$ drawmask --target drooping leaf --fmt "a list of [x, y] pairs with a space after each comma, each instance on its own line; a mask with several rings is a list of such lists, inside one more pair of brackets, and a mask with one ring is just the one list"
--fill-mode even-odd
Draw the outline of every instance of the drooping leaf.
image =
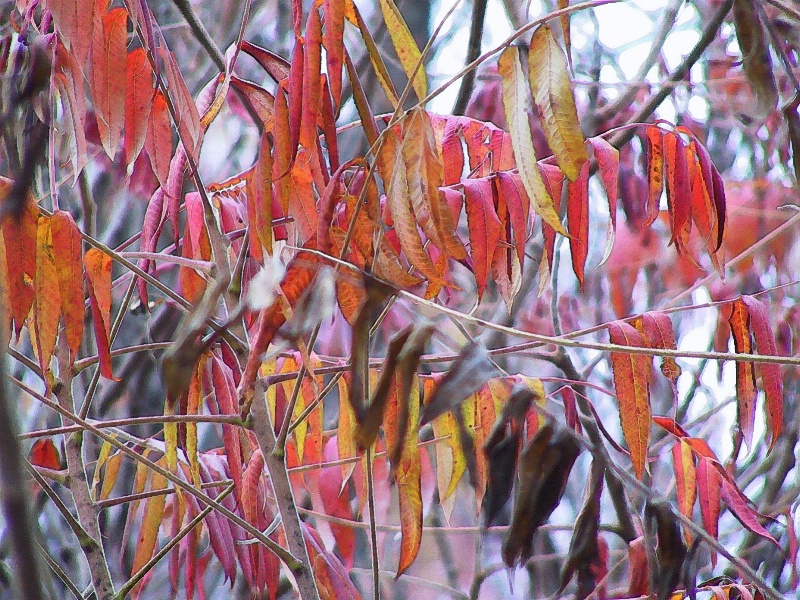
[[485, 383], [491, 377], [497, 372], [497, 368], [492, 362], [484, 346], [477, 342], [470, 342], [463, 348], [450, 368], [436, 386], [432, 396], [424, 407], [420, 426], [425, 425], [447, 411], [456, 411], [467, 398], [478, 391]]
[[59, 289], [59, 278], [51, 229], [51, 216], [40, 215], [38, 221], [36, 245], [36, 275], [34, 281], [34, 287], [36, 291], [33, 308], [35, 326], [34, 339], [40, 366], [43, 374], [49, 371], [50, 360], [55, 346], [62, 301]]
[[781, 546], [775, 539], [761, 524], [757, 519], [758, 513], [749, 506], [748, 500], [736, 486], [726, 478], [722, 478], [721, 487], [721, 496], [726, 505], [740, 523], [750, 531], [772, 542], [778, 549], [782, 550]]
[[343, 40], [346, 0], [324, 0], [323, 9], [325, 29], [323, 39], [326, 51], [328, 81], [333, 102], [336, 113], [341, 103], [341, 98], [343, 59]]
[[61, 460], [59, 452], [54, 443], [51, 437], [37, 439], [31, 447], [28, 457], [28, 459], [32, 465], [53, 470], [61, 470]]
[[386, 26], [401, 65], [406, 75], [412, 82], [412, 86], [419, 101], [423, 100], [427, 95], [427, 78], [422, 60], [422, 55], [405, 21], [393, 0], [380, 0], [380, 6]]
[[[770, 451], [774, 446], [783, 429], [783, 404], [784, 400], [782, 378], [779, 365], [775, 364], [760, 363], [757, 367], [760, 371], [765, 395], [765, 402], [767, 421], [771, 435]], [[741, 296], [741, 302], [746, 306], [755, 343], [758, 354], [774, 356], [778, 355], [777, 346], [765, 305], [759, 300], [751, 296]]]
[[321, 84], [320, 80], [322, 37], [321, 22], [319, 11], [313, 6], [309, 13], [305, 35], [302, 107], [302, 113], [300, 137], [300, 142], [306, 149], [311, 150], [316, 148], [317, 138], [317, 117], [321, 104]]
[[677, 523], [666, 502], [647, 501], [646, 514], [649, 520], [655, 520], [657, 541], [658, 545], [656, 554], [658, 563], [656, 575], [653, 579], [655, 586], [655, 592], [657, 600], [667, 600], [680, 581], [680, 575], [687, 551], [680, 534], [680, 530]]
[[748, 0], [733, 0], [733, 14], [737, 38], [742, 55], [743, 70], [757, 98], [757, 104], [754, 111], [757, 118], [765, 118], [775, 107], [778, 100], [778, 91], [772, 67], [769, 46], [766, 33], [756, 6]]
[[81, 343], [84, 327], [84, 305], [83, 268], [80, 233], [70, 213], [63, 211], [56, 211], [52, 216], [50, 222], [52, 236], [53, 248], [61, 302], [61, 312], [64, 322], [64, 330], [67, 342], [71, 352], [71, 361], [74, 361]]
[[[710, 458], [700, 457], [696, 471], [698, 495], [704, 529], [714, 539], [718, 539], [718, 525], [721, 505], [720, 498], [722, 479], [720, 473]], [[712, 564], [716, 565], [716, 552], [712, 552]]]
[[129, 169], [133, 164], [144, 146], [154, 93], [152, 69], [144, 48], [138, 47], [127, 54], [126, 63], [125, 132], [124, 144], [125, 160]]
[[559, 166], [570, 181], [574, 182], [579, 177], [582, 167], [588, 159], [584, 138], [579, 123], [569, 75], [569, 66], [562, 49], [555, 39], [549, 26], [544, 24], [534, 32], [530, 43], [528, 60], [530, 85], [534, 100], [538, 109], [548, 144], [554, 153]]
[[656, 125], [646, 126], [645, 132], [647, 141], [646, 148], [648, 179], [648, 196], [645, 208], [646, 218], [642, 226], [650, 226], [658, 216], [661, 196], [664, 189], [664, 164], [663, 131]]
[[[696, 153], [706, 192], [712, 204], [716, 218], [709, 244], [715, 252], [719, 250], [722, 243], [725, 228], [727, 207], [724, 186], [721, 175], [712, 161], [707, 149], [695, 138], [694, 149]], [[712, 235], [716, 232], [716, 238]]]
[[[5, 249], [4, 255], [8, 289], [7, 296], [10, 310], [9, 321], [13, 320], [15, 333], [18, 337], [35, 298], [34, 280], [36, 271], [38, 208], [30, 195], [25, 200], [18, 219], [6, 215], [2, 222], [2, 230]], [[0, 177], [0, 200], [4, 201], [13, 187], [13, 181], [4, 177]]]
[[580, 170], [580, 174], [575, 180], [568, 183], [567, 200], [567, 208], [568, 230], [571, 237], [569, 241], [571, 253], [573, 270], [578, 280], [581, 291], [583, 290], [585, 265], [588, 254], [589, 244], [589, 192], [588, 188], [589, 170], [589, 164], [587, 160]]
[[[682, 514], [691, 520], [697, 491], [695, 461], [691, 447], [684, 439], [680, 439], [673, 445], [672, 454], [675, 476], [678, 506]], [[687, 543], [691, 543], [692, 539], [691, 532], [685, 528], [685, 535]]]
[[513, 242], [519, 262], [521, 272], [524, 266], [525, 248], [528, 236], [528, 229], [530, 218], [530, 202], [526, 195], [520, 179], [507, 172], [498, 172], [493, 179], [495, 184], [497, 194], [503, 198], [508, 209], [513, 237]]
[[614, 245], [616, 233], [616, 210], [619, 193], [619, 152], [616, 148], [603, 138], [598, 136], [587, 139], [592, 146], [600, 177], [608, 199], [609, 217], [605, 249], [600, 264], [604, 264], [609, 257]]
[[[347, 0], [346, 9], [346, 16], [358, 29], [364, 42], [370, 60], [379, 83], [393, 109], [399, 105], [399, 98], [380, 51], [363, 18], [353, 0]], [[348, 66], [348, 76], [354, 87], [354, 98], [358, 104], [358, 95], [355, 88], [361, 88], [361, 83], [355, 75], [355, 71]], [[367, 123], [364, 118], [359, 107], [359, 113], [363, 123]], [[368, 141], [371, 146], [373, 142], [368, 133]], [[349, 60], [345, 49], [346, 62]]]
[[[131, 569], [132, 573], [137, 573], [152, 556], [155, 550], [158, 540], [158, 533], [163, 519], [166, 502], [166, 494], [160, 494], [151, 497], [146, 500], [137, 543]], [[152, 473], [150, 489], [155, 490], [165, 489], [168, 481], [161, 475], [157, 473]], [[131, 592], [137, 598], [142, 589], [141, 581]]]
[[125, 118], [126, 91], [127, 29], [128, 12], [124, 8], [118, 7], [110, 10], [97, 21], [94, 26], [89, 79], [91, 92], [96, 114], [101, 143], [109, 158], [113, 160], [120, 145]]
[[[738, 404], [738, 424], [748, 448], [752, 448], [753, 435], [755, 416], [755, 407], [757, 395], [754, 364], [746, 361], [736, 361], [736, 389]], [[750, 319], [747, 306], [743, 301], [739, 300], [731, 304], [731, 314], [728, 320], [734, 341], [734, 348], [737, 353], [752, 353], [753, 349], [750, 328]]]
[[[624, 435], [637, 477], [641, 479], [644, 473], [647, 455], [650, 433], [651, 414], [648, 379], [652, 361], [647, 355], [619, 352], [611, 352], [611, 359], [614, 383], [620, 410], [620, 418]], [[646, 343], [643, 337], [634, 327], [623, 321], [616, 321], [609, 323], [610, 343], [629, 346], [646, 347]]]
[[494, 207], [492, 181], [486, 178], [478, 179], [464, 179], [464, 188], [467, 219], [470, 232], [470, 251], [479, 299], [482, 297], [491, 267], [491, 263], [500, 234], [501, 224]]
[[319, 533], [312, 527], [303, 521], [301, 524], [309, 558], [313, 567], [314, 575], [321, 597], [348, 600], [361, 600], [361, 596], [349, 576], [348, 570], [336, 554], [327, 550]]
[[112, 262], [111, 257], [100, 250], [92, 247], [84, 254], [84, 264], [96, 341], [98, 349], [101, 375], [108, 379], [113, 379], [110, 350], [110, 318], [111, 300]]
[[179, 133], [179, 138], [184, 145], [187, 153], [197, 161], [203, 131], [200, 122], [200, 114], [178, 66], [174, 54], [165, 47], [161, 47], [158, 51], [164, 66], [163, 72], [166, 77], [172, 102], [175, 108], [177, 121], [176, 126]]
[[152, 169], [162, 187], [166, 187], [173, 153], [173, 141], [171, 123], [166, 100], [162, 92], [157, 90], [154, 97], [148, 123], [144, 146]]
[[[665, 313], [649, 311], [643, 314], [641, 318], [643, 333], [648, 345], [653, 348], [668, 349], [677, 350], [677, 345], [671, 320]], [[677, 364], [674, 358], [668, 357], [662, 359], [661, 369], [662, 373], [674, 384], [681, 373], [681, 369]]]
[[577, 440], [571, 432], [565, 429], [554, 431], [552, 425], [548, 424], [539, 429], [524, 449], [519, 462], [519, 485], [515, 498], [514, 510], [509, 530], [502, 549], [504, 562], [509, 567], [524, 564], [533, 554], [533, 537], [536, 531], [549, 517], [561, 501], [571, 469], [581, 450]]
[[678, 132], [671, 131], [664, 134], [662, 139], [665, 165], [666, 169], [666, 186], [672, 241], [674, 241], [679, 252], [685, 252], [691, 221], [691, 191], [689, 173], [684, 144]]
[[498, 67], [502, 80], [502, 89], [503, 103], [509, 127], [514, 155], [524, 187], [530, 200], [533, 209], [545, 222], [562, 235], [567, 235], [553, 206], [553, 201], [548, 193], [541, 175], [537, 167], [537, 159], [534, 149], [526, 110], [528, 90], [519, 60], [519, 50], [512, 46], [505, 49], [499, 58]]

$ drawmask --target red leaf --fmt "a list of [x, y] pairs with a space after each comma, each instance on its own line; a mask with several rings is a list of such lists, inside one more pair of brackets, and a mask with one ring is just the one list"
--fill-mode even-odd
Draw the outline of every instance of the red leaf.
[[750, 507], [747, 499], [737, 487], [725, 478], [723, 477], [721, 487], [721, 495], [727, 506], [742, 525], [750, 531], [772, 542], [781, 550], [781, 546], [760, 523], [756, 518], [758, 514], [755, 510]]
[[129, 168], [134, 162], [144, 146], [148, 122], [154, 94], [152, 69], [146, 53], [141, 46], [127, 54], [126, 63], [125, 137], [124, 141], [125, 161]]
[[[767, 419], [771, 434], [770, 450], [772, 449], [783, 428], [783, 389], [780, 365], [761, 363], [758, 367], [762, 376], [762, 382], [765, 394]], [[760, 301], [753, 297], [744, 295], [741, 300], [747, 308], [750, 324], [758, 353], [763, 355], [778, 356], [775, 338], [768, 318], [766, 306]]]
[[119, 7], [110, 10], [97, 20], [93, 33], [94, 37], [91, 56], [90, 87], [95, 109], [101, 142], [108, 156], [113, 160], [119, 147], [125, 122], [127, 42], [127, 26], [128, 12], [123, 8]]
[[[624, 436], [630, 452], [634, 468], [638, 478], [642, 479], [646, 462], [650, 434], [651, 412], [649, 394], [648, 378], [651, 366], [651, 360], [649, 356], [641, 354], [632, 354], [621, 352], [611, 352], [611, 360], [615, 387], [620, 408], [620, 418]], [[643, 337], [634, 327], [623, 321], [615, 321], [608, 324], [611, 343], [620, 345], [646, 347], [646, 343]]]
[[680, 253], [684, 251], [691, 223], [691, 193], [689, 173], [684, 144], [679, 134], [673, 131], [665, 133], [663, 137], [663, 150], [667, 173], [666, 184], [671, 230], [671, 237]]
[[520, 265], [520, 271], [524, 267], [525, 246], [527, 241], [528, 231], [530, 202], [520, 180], [507, 172], [498, 172], [494, 178], [497, 185], [497, 193], [503, 197], [507, 206], [510, 219], [514, 245]]
[[84, 256], [84, 262], [95, 334], [98, 350], [101, 374], [108, 379], [113, 379], [110, 349], [110, 319], [112, 272], [112, 258], [100, 250], [92, 247]]
[[[52, 15], [55, 26], [65, 44], [71, 51], [80, 67], [83, 68], [87, 58], [92, 40], [92, 30], [94, 23], [94, 13], [97, 4], [93, 1], [83, 2], [76, 0], [47, 0], [46, 5]], [[96, 8], [105, 11], [105, 5]]]
[[[36, 272], [38, 207], [29, 196], [22, 209], [19, 220], [9, 216], [2, 221], [2, 229], [5, 246], [5, 256], [8, 279], [8, 301], [17, 337], [29, 313], [35, 297], [34, 282]], [[11, 180], [0, 178], [0, 198], [5, 198], [12, 186]]]
[[[643, 332], [649, 346], [653, 348], [666, 349], [677, 349], [676, 341], [671, 320], [668, 315], [658, 312], [645, 312], [641, 318]], [[674, 384], [681, 372], [680, 368], [673, 357], [665, 357], [662, 361], [661, 370], [664, 375]]]
[[[288, 95], [287, 100], [290, 141], [286, 148], [287, 155], [289, 162], [286, 168], [290, 168], [294, 161], [301, 136], [302, 116], [305, 105], [303, 100], [304, 88], [305, 49], [302, 39], [298, 38], [295, 43], [288, 82]], [[276, 174], [273, 178], [277, 179], [287, 173], [285, 171]], [[316, 114], [314, 114], [314, 123], [316, 123]]]
[[605, 262], [610, 254], [614, 244], [616, 231], [616, 210], [619, 193], [619, 151], [602, 137], [587, 138], [592, 146], [601, 180], [606, 192], [609, 209], [609, 221], [606, 246], [601, 264]]
[[38, 438], [32, 445], [29, 455], [29, 460], [32, 465], [54, 470], [60, 470], [62, 467], [59, 453], [51, 438]]
[[66, 340], [71, 352], [71, 363], [75, 360], [82, 340], [84, 325], [84, 297], [82, 253], [80, 233], [70, 213], [63, 211], [56, 211], [51, 218], [51, 227], [53, 247], [61, 301], [61, 311], [64, 321]]
[[300, 141], [305, 148], [310, 150], [316, 147], [317, 139], [316, 122], [320, 106], [321, 88], [320, 81], [322, 34], [320, 17], [317, 9], [312, 6], [306, 26], [304, 66], [303, 80], [302, 111]]
[[688, 437], [689, 434], [672, 418], [660, 416], [653, 416], [653, 421], [658, 425], [670, 433], [678, 437]]
[[174, 54], [165, 47], [160, 47], [159, 51], [164, 67], [163, 71], [166, 76], [171, 98], [175, 109], [179, 138], [184, 145], [187, 153], [197, 161], [202, 133], [198, 108], [187, 87], [176, 61]]
[[567, 207], [568, 229], [570, 236], [569, 240], [572, 259], [572, 265], [580, 286], [581, 291], [583, 291], [585, 262], [588, 254], [589, 242], [589, 206], [588, 189], [589, 165], [588, 161], [582, 165], [578, 178], [573, 182], [568, 182], [568, 202]]
[[345, 9], [346, 2], [342, 0], [324, 0], [323, 5], [324, 18], [325, 22], [324, 41], [326, 52], [328, 80], [336, 113], [341, 102], [343, 55], [344, 51], [343, 40]]
[[[752, 362], [736, 361], [736, 371], [738, 407], [738, 424], [748, 448], [752, 448], [752, 443], [755, 415], [755, 406], [757, 394], [755, 379], [754, 365]], [[747, 307], [740, 298], [731, 304], [731, 314], [729, 318], [729, 324], [733, 335], [735, 352], [740, 353], [752, 353], [752, 343], [749, 326], [749, 316]]]
[[[697, 484], [701, 513], [704, 527], [707, 533], [715, 539], [718, 539], [718, 525], [720, 510], [720, 491], [722, 484], [722, 477], [711, 459], [705, 458], [700, 458], [697, 469]], [[716, 564], [716, 553], [712, 552], [712, 564]]]
[[663, 133], [661, 129], [655, 125], [651, 125], [646, 128], [646, 135], [647, 139], [646, 152], [648, 168], [649, 193], [646, 206], [646, 213], [647, 217], [642, 226], [649, 226], [654, 222], [658, 215], [660, 204], [660, 200], [664, 187], [664, 168]]
[[495, 211], [492, 195], [493, 191], [491, 180], [486, 178], [479, 179], [467, 179], [463, 181], [464, 187], [467, 217], [470, 234], [470, 251], [479, 299], [483, 294], [491, 266], [491, 262], [500, 233], [501, 223]]
[[[684, 439], [679, 439], [673, 446], [672, 452], [674, 468], [676, 479], [676, 494], [679, 508], [682, 514], [691, 520], [697, 491], [695, 461], [691, 447]], [[691, 534], [689, 530], [685, 529], [687, 543], [691, 543]]]
[[160, 90], [155, 93], [149, 118], [145, 143], [145, 148], [153, 171], [162, 187], [166, 188], [172, 154], [173, 143], [171, 123], [168, 108], [163, 94]]

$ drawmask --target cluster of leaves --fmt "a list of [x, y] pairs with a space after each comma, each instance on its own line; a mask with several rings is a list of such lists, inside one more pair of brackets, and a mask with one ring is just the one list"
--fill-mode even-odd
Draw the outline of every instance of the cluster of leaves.
[[[570, 77], [569, 3], [560, 1], [561, 44], [552, 14], [526, 25], [498, 49], [499, 97], [509, 131], [476, 117], [433, 114], [424, 107], [431, 97], [421, 51], [393, 0], [379, 2], [383, 21], [408, 84], [398, 91], [367, 22], [352, 0], [292, 2], [292, 52], [286, 58], [243, 38], [249, 14], [216, 75], [193, 97], [148, 3], [67, 2], [17, 2], [21, 31], [37, 28], [52, 58], [51, 77], [75, 182], [92, 166], [88, 156], [99, 151], [122, 164], [130, 178], [149, 176], [156, 182], [145, 209], [137, 254], [111, 249], [77, 226], [51, 189], [52, 211], [29, 195], [3, 220], [0, 241], [0, 306], [17, 341], [10, 350], [44, 382], [42, 393], [15, 379], [22, 390], [62, 415], [64, 434], [83, 430], [102, 440], [88, 488], [80, 441], [68, 456], [65, 476], [52, 441], [35, 443], [30, 462], [72, 494], [78, 518], [65, 517], [82, 542], [99, 597], [142, 596], [165, 558], [170, 584], [193, 598], [214, 568], [233, 587], [238, 579], [255, 593], [280, 594], [282, 565], [292, 574], [301, 597], [361, 597], [350, 571], [360, 555], [355, 530], [367, 509], [375, 585], [378, 590], [377, 522], [390, 516], [391, 483], [397, 491], [400, 541], [396, 578], [413, 566], [422, 548], [423, 522], [435, 491], [449, 519], [466, 476], [485, 536], [507, 520], [501, 559], [511, 569], [528, 564], [536, 552], [537, 533], [560, 505], [583, 449], [593, 457], [582, 507], [575, 520], [560, 585], [580, 597], [603, 596], [614, 569], [600, 519], [605, 480], [628, 556], [628, 596], [696, 593], [693, 565], [701, 543], [727, 557], [745, 583], [711, 581], [699, 586], [721, 597], [769, 594], [754, 571], [724, 548], [719, 529], [722, 501], [744, 529], [782, 548], [747, 497], [733, 473], [704, 438], [691, 435], [675, 417], [653, 415], [651, 388], [665, 384], [652, 368], [653, 356], [662, 356], [661, 372], [677, 402], [681, 352], [669, 313], [655, 310], [629, 317], [630, 305], [611, 297], [619, 319], [563, 336], [499, 325], [453, 308], [473, 285], [477, 303], [495, 289], [511, 314], [531, 266], [531, 236], [539, 243], [539, 294], [558, 276], [558, 239], [567, 240], [579, 289], [589, 288], [590, 232], [596, 224], [589, 186], [594, 169], [608, 201], [607, 239], [600, 265], [610, 260], [609, 281], [623, 295], [619, 270], [613, 275], [618, 199], [637, 177], [613, 143], [617, 129], [585, 138]], [[724, 271], [723, 241], [732, 219], [722, 177], [694, 129], [659, 121], [624, 125], [642, 132], [645, 193], [623, 202], [629, 224], [659, 227], [662, 213], [677, 255], [700, 271], [706, 256], [717, 273]], [[88, 417], [93, 390], [76, 410], [72, 379], [97, 363], [92, 391], [100, 377], [114, 381], [111, 349], [132, 295], [148, 310], [154, 291], [187, 312], [164, 357], [163, 434], [141, 437], [100, 427]], [[759, 377], [773, 449], [784, 429], [781, 337], [774, 334], [767, 305], [751, 293], [720, 301], [719, 352], [700, 357], [735, 359], [738, 430], [749, 449], [754, 446]], [[551, 410], [544, 378], [504, 371], [481, 343], [469, 339], [457, 355], [429, 355], [438, 327], [403, 320], [391, 309], [398, 301], [531, 341], [524, 349], [553, 343], [559, 350], [539, 357], [561, 370], [563, 416]], [[225, 110], [252, 121], [260, 136], [252, 166], [212, 183], [202, 181], [198, 163], [206, 131]], [[625, 449], [607, 430], [565, 348], [595, 349], [607, 353]], [[736, 1], [734, 14], [745, 70], [765, 111], [774, 108], [775, 84], [767, 78], [769, 51], [748, 3]], [[120, 553], [136, 539], [123, 586], [115, 593], [100, 535], [90, 544], [100, 511], [118, 504], [128, 505]], [[652, 424], [671, 435], [677, 511], [643, 484], [653, 478]], [[376, 117], [344, 36], [353, 30], [394, 113]], [[362, 156], [341, 156], [336, 122], [349, 94], [369, 151]], [[313, 348], [331, 313], [347, 324], [351, 343], [346, 357], [325, 356]], [[118, 317], [112, 321], [113, 261], [124, 267], [130, 285]], [[81, 356], [87, 299], [97, 356]], [[236, 68], [245, 53], [257, 63], [263, 85], [242, 77]], [[203, 448], [199, 423], [217, 423], [220, 448]], [[541, 155], [528, 112], [532, 104], [550, 156]], [[159, 260], [178, 267], [176, 292], [165, 281]], [[622, 493], [625, 487], [639, 495], [649, 528]], [[607, 328], [609, 343], [575, 341], [575, 337]], [[612, 461], [608, 447], [628, 458], [636, 477]], [[13, 198], [16, 181], [1, 179], [0, 198]], [[35, 361], [16, 349], [25, 330]], [[370, 360], [376, 338], [388, 340], [379, 360]], [[426, 364], [450, 361], [448, 371], [432, 372]], [[788, 554], [797, 563], [792, 521]], [[52, 488], [41, 486], [52, 501], [64, 505]], [[528, 45], [511, 43], [532, 30]], [[61, 571], [64, 587], [79, 588]], [[419, 103], [403, 110], [412, 93]], [[336, 388], [339, 403], [325, 397]]]

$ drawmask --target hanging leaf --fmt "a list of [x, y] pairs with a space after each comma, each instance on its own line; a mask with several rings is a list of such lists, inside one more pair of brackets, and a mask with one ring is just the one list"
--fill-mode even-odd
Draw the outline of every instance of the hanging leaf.
[[55, 346], [62, 301], [59, 290], [59, 278], [55, 258], [55, 254], [49, 216], [41, 215], [38, 220], [36, 247], [36, 276], [34, 282], [34, 287], [36, 291], [33, 308], [35, 326], [34, 337], [40, 367], [43, 374], [47, 373], [50, 369], [50, 362]]
[[616, 233], [616, 210], [619, 193], [619, 151], [602, 137], [593, 137], [588, 139], [592, 147], [602, 183], [607, 195], [609, 211], [609, 219], [606, 240], [606, 244], [600, 265], [604, 264], [609, 258], [614, 245]]
[[722, 478], [721, 489], [721, 496], [727, 506], [739, 522], [748, 530], [772, 542], [779, 550], [783, 550], [779, 543], [774, 538], [760, 523], [757, 518], [758, 514], [755, 510], [750, 507], [747, 500], [739, 489], [730, 481], [726, 478]]
[[[648, 355], [611, 352], [611, 360], [615, 387], [620, 410], [620, 418], [623, 431], [637, 477], [642, 479], [646, 462], [650, 433], [651, 414], [648, 379], [652, 361]], [[611, 343], [626, 346], [647, 347], [643, 337], [635, 328], [623, 321], [613, 321], [608, 325]]]
[[[680, 511], [687, 519], [691, 520], [697, 491], [695, 461], [691, 447], [684, 439], [680, 439], [673, 445], [672, 454], [676, 485], [676, 494]], [[692, 535], [688, 529], [684, 529], [687, 544], [692, 543]]]
[[50, 224], [55, 262], [61, 303], [61, 312], [64, 322], [64, 331], [71, 354], [70, 361], [74, 362], [81, 344], [84, 327], [84, 306], [83, 265], [80, 233], [70, 213], [63, 211], [57, 211], [51, 217]]
[[[399, 98], [381, 53], [355, 3], [351, 0], [346, 1], [347, 18], [358, 28], [379, 83], [387, 98], [393, 110], [399, 105]], [[356, 88], [361, 88], [361, 84], [354, 70], [348, 64], [348, 76], [354, 88], [354, 99], [358, 105], [359, 94], [356, 93]], [[368, 123], [361, 114], [361, 109], [358, 110], [363, 123]], [[368, 134], [368, 141], [371, 147], [373, 141]], [[345, 49], [346, 64], [349, 58]]]
[[410, 81], [419, 101], [423, 100], [427, 95], [427, 78], [422, 60], [422, 55], [405, 21], [393, 0], [380, 0], [380, 6], [386, 26], [403, 70]]
[[[34, 282], [36, 274], [38, 207], [29, 194], [26, 198], [19, 217], [7, 216], [2, 220], [2, 228], [5, 250], [5, 265], [7, 274], [8, 300], [10, 311], [9, 320], [13, 319], [15, 335], [18, 337], [32, 306], [35, 296]], [[4, 202], [13, 185], [12, 180], [0, 176], [0, 199]]]
[[[773, 448], [783, 429], [783, 391], [782, 378], [779, 365], [775, 364], [760, 363], [757, 367], [760, 371], [765, 395], [767, 422], [771, 435], [770, 451]], [[765, 305], [759, 300], [751, 296], [741, 296], [741, 302], [746, 306], [757, 352], [763, 355], [778, 356], [777, 346]]]
[[734, 22], [737, 38], [742, 55], [743, 70], [756, 96], [755, 117], [764, 118], [776, 107], [778, 100], [778, 92], [772, 66], [767, 36], [758, 11], [755, 5], [747, 0], [733, 0], [733, 12]]
[[691, 224], [691, 193], [689, 171], [687, 163], [684, 143], [677, 132], [668, 132], [663, 135], [662, 142], [667, 175], [666, 180], [667, 197], [671, 231], [671, 241], [675, 242], [678, 252], [682, 253], [687, 250], [686, 246]]
[[323, 5], [325, 28], [323, 39], [326, 51], [328, 80], [334, 106], [337, 113], [341, 102], [342, 77], [344, 44], [343, 40], [346, 0], [324, 0]]
[[[649, 346], [653, 348], [676, 350], [677, 345], [673, 328], [672, 323], [668, 315], [663, 313], [650, 311], [645, 313], [641, 316], [642, 328], [642, 332]], [[674, 384], [676, 383], [681, 371], [674, 358], [668, 357], [662, 358], [661, 370], [662, 374]]]
[[[738, 424], [748, 448], [752, 448], [753, 435], [755, 416], [755, 406], [757, 394], [754, 363], [744, 361], [736, 361], [736, 385], [738, 405]], [[731, 304], [731, 313], [728, 320], [734, 341], [734, 348], [737, 353], [752, 353], [753, 349], [750, 331], [750, 319], [746, 304], [740, 300]]]
[[127, 54], [126, 65], [125, 133], [124, 148], [126, 165], [130, 169], [144, 146], [154, 93], [152, 69], [144, 48], [138, 47]]
[[657, 540], [657, 573], [653, 578], [657, 600], [667, 600], [680, 581], [680, 576], [687, 551], [680, 534], [680, 529], [666, 501], [648, 501], [646, 505], [646, 514], [649, 520], [655, 520]]
[[167, 187], [167, 183], [173, 151], [173, 140], [171, 124], [167, 103], [163, 93], [158, 89], [153, 99], [152, 108], [149, 118], [144, 146], [152, 169], [162, 187]]
[[84, 256], [84, 262], [94, 329], [98, 351], [101, 375], [108, 379], [113, 379], [110, 350], [110, 319], [111, 299], [112, 265], [112, 258], [97, 248], [90, 248]]
[[658, 216], [661, 196], [664, 189], [664, 164], [663, 131], [656, 125], [648, 125], [645, 130], [647, 142], [646, 147], [646, 152], [648, 176], [648, 196], [645, 208], [646, 219], [643, 224], [644, 227], [650, 226]]
[[542, 124], [549, 146], [555, 154], [558, 165], [571, 182], [577, 181], [582, 168], [588, 159], [585, 142], [578, 119], [569, 73], [569, 66], [561, 47], [556, 41], [549, 26], [543, 24], [534, 33], [530, 42], [528, 61], [531, 91], [540, 115]]
[[567, 208], [568, 230], [571, 237], [569, 241], [571, 253], [573, 270], [578, 280], [581, 292], [583, 290], [585, 265], [588, 254], [589, 244], [589, 193], [588, 189], [589, 169], [589, 163], [585, 162], [581, 168], [579, 177], [567, 184]]
[[492, 195], [493, 191], [491, 180], [484, 178], [478, 179], [467, 179], [463, 180], [467, 218], [470, 234], [470, 254], [478, 292], [478, 300], [482, 297], [491, 267], [491, 263], [500, 234], [501, 224], [496, 212]]
[[93, 32], [91, 63], [89, 73], [91, 93], [97, 118], [97, 124], [102, 145], [109, 158], [113, 161], [119, 147], [125, 122], [126, 91], [127, 33], [128, 12], [123, 8], [118, 7], [110, 10], [96, 23]]
[[558, 215], [553, 206], [553, 201], [548, 193], [541, 175], [537, 167], [537, 158], [534, 150], [530, 128], [526, 110], [528, 91], [520, 63], [518, 48], [512, 46], [505, 49], [499, 58], [498, 67], [502, 80], [502, 91], [503, 103], [511, 137], [514, 156], [525, 189], [535, 212], [540, 215], [545, 222], [562, 235], [567, 235]]
[[[718, 526], [721, 504], [721, 493], [722, 477], [710, 458], [701, 457], [697, 465], [696, 474], [697, 488], [703, 525], [707, 533], [714, 539], [718, 539]], [[712, 551], [712, 565], [716, 565], [716, 552]]]
[[319, 12], [316, 8], [311, 8], [306, 26], [305, 44], [304, 51], [302, 110], [300, 137], [300, 142], [305, 148], [310, 150], [316, 148], [317, 140], [317, 117], [321, 104], [321, 86], [320, 81], [322, 37], [321, 22]]

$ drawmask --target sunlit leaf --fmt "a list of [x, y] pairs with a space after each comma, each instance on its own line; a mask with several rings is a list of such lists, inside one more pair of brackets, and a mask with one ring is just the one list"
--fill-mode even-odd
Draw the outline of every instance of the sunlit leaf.
[[427, 97], [427, 78], [422, 60], [422, 55], [405, 21], [393, 0], [380, 0], [380, 7], [383, 14], [385, 24], [400, 62], [406, 75], [412, 82], [412, 86], [419, 101]]

